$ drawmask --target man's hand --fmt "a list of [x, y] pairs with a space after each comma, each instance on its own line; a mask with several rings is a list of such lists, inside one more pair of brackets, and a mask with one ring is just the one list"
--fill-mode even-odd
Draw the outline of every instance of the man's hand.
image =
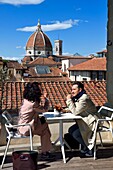
[[71, 94], [68, 94], [67, 96], [67, 100], [72, 98]]

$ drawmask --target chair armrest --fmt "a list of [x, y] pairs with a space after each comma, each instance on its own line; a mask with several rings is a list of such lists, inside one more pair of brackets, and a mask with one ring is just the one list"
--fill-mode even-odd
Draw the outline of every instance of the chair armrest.
[[[24, 124], [12, 125], [5, 124], [6, 128], [7, 131], [10, 137], [12, 137], [12, 135], [10, 131], [12, 128], [13, 130], [11, 131], [16, 130], [17, 130], [18, 127], [23, 126], [29, 126], [30, 139], [31, 137], [32, 139], [32, 129], [31, 125], [27, 123], [28, 124]], [[14, 138], [14, 133], [13, 136]]]
[[31, 129], [31, 125], [27, 123], [28, 124], [24, 124], [12, 125], [7, 125], [7, 127], [12, 128], [16, 128], [22, 126], [29, 126]]
[[30, 126], [30, 127], [32, 126], [28, 123], [24, 124], [13, 125], [14, 127], [25, 126]]
[[112, 121], [113, 119], [108, 117], [103, 118], [105, 119], [98, 119], [97, 122], [106, 121]]

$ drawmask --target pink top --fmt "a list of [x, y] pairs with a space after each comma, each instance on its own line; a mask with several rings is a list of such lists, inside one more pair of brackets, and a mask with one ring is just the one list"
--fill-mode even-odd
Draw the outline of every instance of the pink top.
[[[23, 103], [20, 109], [19, 115], [19, 119], [18, 124], [22, 124], [27, 123], [31, 124], [33, 131], [34, 129], [35, 127], [36, 129], [37, 124], [40, 123], [38, 113], [35, 112], [34, 108], [36, 105], [36, 103], [34, 102], [29, 101], [25, 99], [24, 98]], [[27, 135], [29, 130], [29, 127], [25, 126], [26, 127], [19, 127], [18, 129], [21, 134]]]

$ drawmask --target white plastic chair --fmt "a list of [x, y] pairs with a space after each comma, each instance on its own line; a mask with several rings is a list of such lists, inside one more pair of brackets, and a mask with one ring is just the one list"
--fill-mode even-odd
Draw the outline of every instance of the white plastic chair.
[[[30, 148], [31, 152], [33, 149], [33, 145], [32, 134], [32, 130], [30, 124], [18, 124], [20, 125], [13, 124], [13, 120], [10, 114], [6, 111], [5, 110], [2, 114], [2, 117], [5, 118], [6, 124], [5, 122], [5, 126], [7, 133], [7, 143], [4, 154], [1, 166], [2, 169], [3, 167], [7, 153], [10, 143], [11, 139], [16, 139], [25, 138], [29, 138], [30, 140]], [[21, 126], [29, 126], [29, 134], [31, 135], [27, 136], [22, 136], [19, 134], [18, 133], [17, 128]]]
[[[103, 106], [98, 110], [98, 114], [99, 112], [102, 116], [102, 113], [100, 113], [103, 109], [109, 112], [111, 112], [111, 116], [110, 117], [106, 116], [104, 116], [104, 114], [102, 119], [98, 119], [96, 125], [95, 130], [94, 134], [95, 132], [95, 136], [94, 149], [94, 161], [96, 158], [97, 145], [96, 147], [97, 132], [99, 135], [100, 141], [102, 148], [103, 146], [102, 137], [101, 136], [101, 132], [111, 132], [113, 138], [113, 130], [112, 126], [111, 121], [113, 121], [113, 108], [107, 107], [108, 106]], [[107, 127], [105, 124], [105, 121], [107, 123]]]

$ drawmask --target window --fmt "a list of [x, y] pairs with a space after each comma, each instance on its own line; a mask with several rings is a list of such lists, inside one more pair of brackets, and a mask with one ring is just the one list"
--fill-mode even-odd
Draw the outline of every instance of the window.
[[103, 77], [103, 73], [104, 72], [100, 71], [98, 73], [98, 78], [96, 79], [101, 80], [105, 77]]
[[18, 70], [16, 70], [16, 74], [20, 74], [21, 72]]
[[70, 76], [75, 76], [74, 71], [70, 71]]
[[87, 78], [83, 78], [83, 81], [87, 81]]
[[12, 70], [9, 70], [9, 75], [12, 74]]
[[92, 71], [91, 74], [91, 80], [95, 80], [97, 77], [97, 72], [96, 71]]
[[60, 46], [60, 52], [62, 52], [62, 48]]
[[38, 51], [38, 54], [41, 54], [41, 51]]
[[64, 72], [66, 72], [66, 64], [64, 64]]
[[75, 82], [77, 77], [75, 74]]
[[104, 71], [99, 71], [98, 74], [98, 80], [106, 80], [106, 72]]
[[37, 74], [46, 74], [50, 73], [50, 68], [47, 66], [41, 66], [37, 65], [36, 68]]
[[94, 79], [101, 80], [106, 80], [106, 72], [100, 71], [92, 71], [91, 74], [91, 80], [96, 80]]

